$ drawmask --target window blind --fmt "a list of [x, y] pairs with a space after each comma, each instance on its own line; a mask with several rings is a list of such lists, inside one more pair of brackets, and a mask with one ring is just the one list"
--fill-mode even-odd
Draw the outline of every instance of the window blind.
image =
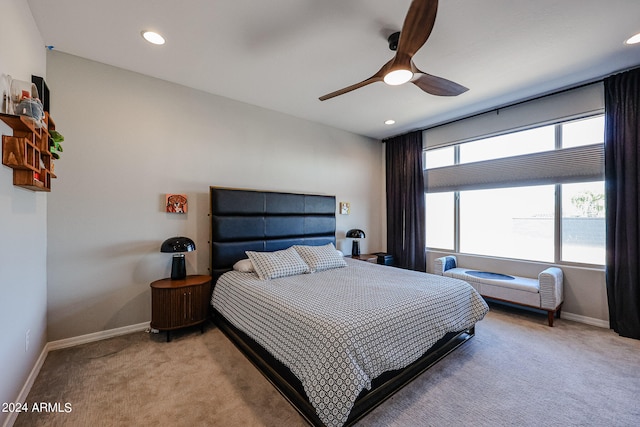
[[424, 149], [446, 146], [480, 138], [485, 138], [528, 128], [541, 126], [580, 117], [587, 116], [604, 111], [604, 94], [602, 81], [564, 92], [520, 103], [442, 125], [424, 130]]
[[504, 158], [442, 167], [424, 170], [425, 192], [443, 192], [505, 187], [552, 184], [576, 182], [595, 181], [604, 179], [604, 144], [595, 144]]

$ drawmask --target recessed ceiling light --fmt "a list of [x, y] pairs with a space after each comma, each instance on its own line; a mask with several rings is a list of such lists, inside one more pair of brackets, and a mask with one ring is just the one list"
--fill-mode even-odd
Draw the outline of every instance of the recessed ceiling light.
[[640, 43], [640, 33], [636, 34], [625, 41], [625, 44], [629, 45], [634, 44]]
[[392, 125], [396, 123], [395, 120], [389, 119], [388, 121], [387, 119], [384, 123], [387, 125]]
[[163, 45], [165, 43], [165, 39], [159, 34], [155, 32], [151, 31], [142, 31], [141, 34], [142, 35], [144, 39], [153, 44], [159, 45]]

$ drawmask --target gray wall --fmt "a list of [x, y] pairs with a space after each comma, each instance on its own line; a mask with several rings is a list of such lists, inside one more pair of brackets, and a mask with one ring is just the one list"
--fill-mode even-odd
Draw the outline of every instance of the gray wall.
[[[338, 200], [351, 202], [351, 214], [337, 217], [338, 247], [349, 253], [351, 244], [343, 237], [347, 229], [357, 227], [367, 231], [367, 238], [362, 240], [363, 251], [384, 250], [384, 215], [383, 146], [380, 142], [310, 122], [54, 51], [47, 55], [48, 83], [52, 91], [51, 110], [58, 129], [65, 137], [63, 158], [56, 163], [57, 180], [53, 181], [48, 208], [48, 334], [52, 341], [150, 321], [150, 282], [170, 275], [170, 255], [159, 253], [160, 242], [171, 236], [185, 235], [195, 239], [197, 250], [187, 254], [187, 272], [206, 274], [209, 266], [208, 189], [210, 185], [336, 195]], [[164, 193], [185, 193], [189, 199], [189, 212], [183, 216], [164, 213]]]
[[[12, 169], [0, 164], [0, 322], [2, 329], [0, 346], [0, 403], [15, 401], [46, 343], [46, 265], [47, 233], [46, 226], [47, 195], [12, 186]], [[0, 28], [0, 95], [8, 91], [6, 76], [10, 75], [16, 79], [30, 81], [32, 74], [45, 76], [46, 68], [44, 44], [40, 37], [26, 2], [21, 0], [3, 0], [0, 4], [0, 14], [2, 21]], [[13, 131], [2, 122], [0, 126], [0, 134], [11, 135]], [[0, 412], [0, 425], [4, 424], [9, 414]], [[29, 331], [30, 343], [28, 351], [25, 345], [27, 331]]]

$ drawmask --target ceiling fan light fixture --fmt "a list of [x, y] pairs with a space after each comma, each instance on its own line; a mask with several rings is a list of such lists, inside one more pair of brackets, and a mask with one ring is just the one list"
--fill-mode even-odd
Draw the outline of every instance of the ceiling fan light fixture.
[[395, 50], [395, 55], [370, 77], [359, 82], [319, 97], [321, 102], [350, 92], [368, 85], [382, 81], [389, 85], [396, 86], [411, 82], [423, 92], [439, 96], [456, 96], [466, 92], [468, 88], [438, 76], [427, 74], [416, 67], [413, 61], [413, 57], [419, 49], [423, 47], [434, 28], [438, 4], [438, 0], [413, 0], [410, 4], [401, 29], [399, 33], [397, 32], [388, 37], [390, 50]]
[[384, 77], [384, 81], [386, 84], [394, 86], [403, 84], [409, 82], [413, 77], [413, 72], [409, 70], [403, 69], [398, 69], [388, 72]]
[[625, 44], [630, 45], [640, 43], [640, 33], [637, 33], [625, 41]]
[[161, 45], [165, 44], [165, 40], [164, 37], [157, 33], [153, 31], [151, 31], [145, 30], [141, 32], [142, 37], [147, 41], [153, 44], [157, 45]]

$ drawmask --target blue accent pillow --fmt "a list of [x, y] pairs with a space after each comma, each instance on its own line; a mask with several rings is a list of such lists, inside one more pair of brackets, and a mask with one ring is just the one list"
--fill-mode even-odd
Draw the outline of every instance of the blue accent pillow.
[[446, 257], [445, 258], [444, 271], [446, 271], [450, 269], [456, 268], [456, 262], [454, 257], [448, 256]]

